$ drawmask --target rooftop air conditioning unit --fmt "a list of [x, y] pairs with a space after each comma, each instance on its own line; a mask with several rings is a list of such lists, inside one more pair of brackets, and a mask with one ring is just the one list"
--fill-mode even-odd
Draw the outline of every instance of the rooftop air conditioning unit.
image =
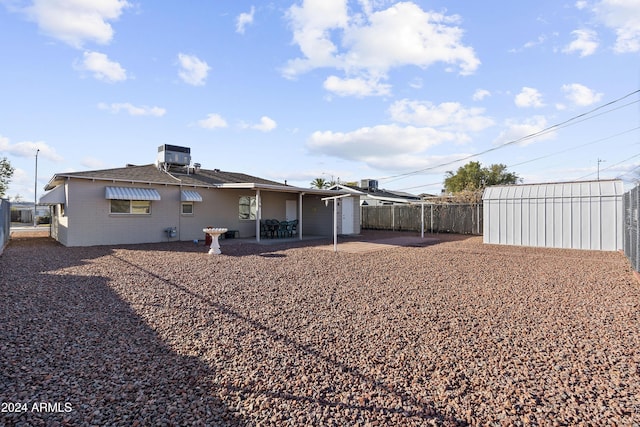
[[158, 147], [158, 153], [157, 162], [159, 165], [170, 166], [174, 165], [177, 166], [187, 166], [191, 163], [190, 148], [188, 147], [183, 147], [172, 145], [165, 144]]
[[377, 191], [378, 189], [378, 182], [377, 180], [369, 179], [363, 179], [362, 181], [361, 179], [361, 183], [360, 187], [365, 189], [369, 191]]

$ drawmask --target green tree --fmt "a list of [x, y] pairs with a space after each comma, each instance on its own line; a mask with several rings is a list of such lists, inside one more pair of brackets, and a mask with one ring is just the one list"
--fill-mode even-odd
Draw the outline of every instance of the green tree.
[[329, 182], [322, 178], [316, 178], [310, 183], [311, 187], [311, 188], [324, 189], [328, 188], [331, 184]]
[[14, 173], [14, 169], [9, 162], [6, 157], [1, 159], [0, 160], [0, 198], [4, 198], [10, 181]]
[[507, 166], [502, 164], [493, 164], [488, 167], [482, 167], [481, 163], [472, 161], [459, 168], [455, 173], [451, 171], [446, 172], [444, 184], [445, 190], [449, 193], [459, 193], [465, 191], [476, 191], [484, 189], [486, 186], [510, 184], [515, 184], [521, 180], [515, 173], [507, 171]]

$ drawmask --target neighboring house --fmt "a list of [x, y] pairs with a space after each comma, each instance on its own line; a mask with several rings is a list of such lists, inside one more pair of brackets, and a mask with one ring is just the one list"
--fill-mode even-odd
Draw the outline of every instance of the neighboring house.
[[[298, 237], [305, 235], [331, 236], [333, 232], [333, 206], [322, 199], [342, 193], [337, 191], [300, 188], [241, 173], [202, 169], [199, 164], [190, 165], [190, 148], [165, 145], [159, 147], [156, 164], [101, 170], [55, 174], [44, 189], [51, 190], [40, 199], [39, 204], [51, 206], [51, 236], [66, 246], [81, 246], [148, 243], [174, 240], [189, 241], [204, 238], [203, 228], [210, 226], [237, 230], [240, 237], [254, 237], [260, 241], [260, 221], [265, 219], [298, 220]], [[338, 230], [343, 234], [358, 234], [359, 226]]]
[[414, 202], [418, 202], [422, 199], [418, 196], [404, 192], [387, 190], [378, 188], [378, 184], [377, 180], [366, 179], [361, 181], [361, 185], [359, 186], [348, 184], [336, 184], [328, 189], [332, 190], [349, 193], [360, 196], [360, 206], [377, 206], [384, 205], [405, 204]]
[[[34, 202], [11, 202], [11, 221], [15, 222], [33, 224]], [[40, 218], [48, 216], [49, 212], [48, 207], [38, 206], [36, 213], [36, 217]]]

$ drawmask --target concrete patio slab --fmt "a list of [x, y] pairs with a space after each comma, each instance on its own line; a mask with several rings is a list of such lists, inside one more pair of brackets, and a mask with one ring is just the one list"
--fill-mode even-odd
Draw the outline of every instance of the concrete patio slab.
[[[412, 236], [401, 237], [403, 236], [370, 241], [360, 241], [338, 242], [337, 249], [338, 252], [353, 253], [364, 253], [373, 252], [396, 247], [400, 247], [415, 246], [419, 247], [431, 245], [440, 242], [440, 239], [434, 238], [424, 238]], [[334, 244], [329, 245], [315, 246], [316, 249], [334, 251]]]

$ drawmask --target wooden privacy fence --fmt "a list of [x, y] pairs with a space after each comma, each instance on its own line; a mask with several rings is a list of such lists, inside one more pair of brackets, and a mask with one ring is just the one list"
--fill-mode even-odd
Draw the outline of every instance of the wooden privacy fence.
[[483, 235], [482, 220], [483, 216], [482, 204], [424, 204], [398, 205], [376, 206], [361, 206], [361, 229], [368, 229], [408, 231], [422, 231], [423, 223], [425, 232], [442, 232], [479, 235]]

